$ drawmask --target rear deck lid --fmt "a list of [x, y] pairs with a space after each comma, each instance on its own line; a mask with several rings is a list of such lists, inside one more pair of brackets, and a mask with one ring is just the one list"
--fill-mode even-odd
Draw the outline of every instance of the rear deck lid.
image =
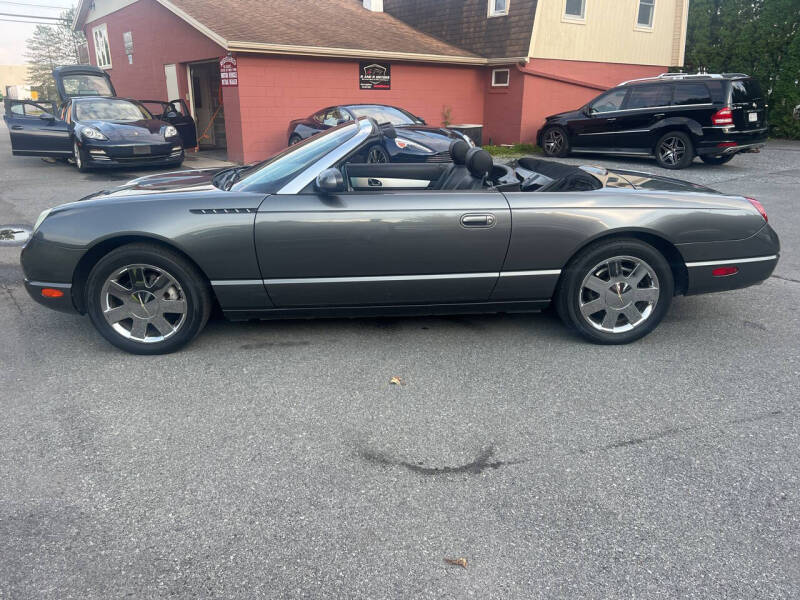
[[115, 97], [116, 93], [110, 78], [106, 72], [100, 68], [88, 65], [58, 66], [52, 71], [57, 91], [62, 102], [74, 97], [92, 96]]

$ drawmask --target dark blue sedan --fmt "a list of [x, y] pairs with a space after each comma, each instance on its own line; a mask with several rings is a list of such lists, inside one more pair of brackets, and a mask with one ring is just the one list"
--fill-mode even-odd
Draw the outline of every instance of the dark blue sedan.
[[338, 125], [363, 117], [370, 117], [386, 129], [389, 134], [381, 137], [380, 141], [366, 150], [365, 162], [372, 163], [401, 162], [450, 162], [449, 147], [454, 140], [465, 140], [471, 147], [475, 144], [465, 134], [444, 128], [428, 126], [424, 120], [400, 108], [379, 104], [359, 105], [354, 104], [327, 107], [306, 118], [291, 121], [288, 133], [288, 143], [292, 145]]

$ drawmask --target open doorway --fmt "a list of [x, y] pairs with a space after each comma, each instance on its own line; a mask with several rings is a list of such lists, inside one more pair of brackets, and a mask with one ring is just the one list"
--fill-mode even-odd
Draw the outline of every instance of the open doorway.
[[188, 72], [191, 94], [192, 111], [197, 124], [198, 144], [201, 150], [223, 150], [227, 148], [226, 137], [224, 107], [222, 101], [221, 79], [218, 60], [189, 64]]

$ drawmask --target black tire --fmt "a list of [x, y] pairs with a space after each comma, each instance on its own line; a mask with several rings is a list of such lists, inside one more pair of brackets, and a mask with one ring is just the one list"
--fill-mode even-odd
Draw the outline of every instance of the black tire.
[[77, 139], [73, 139], [73, 160], [78, 171], [82, 173], [88, 172], [90, 169], [87, 164], [88, 160], [88, 156], [85, 150], [78, 143]]
[[[194, 339], [204, 327], [208, 320], [212, 306], [212, 296], [207, 279], [196, 267], [176, 252], [155, 244], [135, 243], [119, 247], [106, 255], [93, 267], [88, 277], [86, 304], [89, 316], [94, 326], [110, 343], [127, 352], [144, 355], [164, 354], [176, 351]], [[104, 309], [125, 308], [125, 312], [140, 311], [137, 303], [131, 302], [126, 293], [124, 302], [114, 299], [121, 304], [113, 308], [108, 306], [109, 298], [106, 286], [118, 274], [130, 267], [135, 267], [145, 274], [139, 282], [125, 274], [117, 282], [128, 280], [131, 290], [130, 298], [135, 298], [142, 307], [142, 311], [146, 316], [126, 318], [113, 325], [104, 315]], [[160, 312], [163, 300], [182, 302], [183, 313], [170, 313], [165, 319], [175, 321], [167, 323], [175, 329], [166, 336], [150, 319], [150, 315], [164, 317]], [[134, 338], [134, 321], [138, 318], [140, 323], [144, 321], [144, 340], [150, 337], [150, 341], [142, 341]], [[147, 273], [167, 274], [167, 283], [159, 286], [160, 274], [156, 281], [151, 278], [147, 286]], [[147, 294], [146, 298], [142, 301], [142, 294]], [[122, 289], [129, 287], [123, 283]]]
[[688, 167], [692, 162], [694, 158], [694, 146], [692, 140], [686, 133], [679, 131], [672, 131], [663, 135], [658, 141], [655, 146], [654, 153], [659, 166], [666, 169], [682, 169]]
[[[674, 292], [674, 281], [672, 271], [666, 259], [656, 248], [636, 239], [615, 239], [590, 245], [573, 258], [563, 272], [555, 300], [557, 311], [564, 323], [590, 341], [599, 344], [626, 344], [644, 337], [658, 325], [668, 311]], [[636, 264], [647, 274], [637, 283], [627, 277], [625, 270]], [[600, 266], [611, 258], [623, 258], [618, 263], [620, 268], [613, 274], [610, 265]], [[631, 304], [642, 319], [635, 324], [625, 313], [630, 310]], [[585, 283], [592, 287], [600, 283], [605, 296], [590, 289]], [[606, 315], [611, 315], [609, 328], [617, 331], [604, 330]], [[635, 300], [641, 295], [655, 298], [652, 302]], [[592, 310], [597, 300], [601, 300], [597, 312], [583, 314]], [[621, 284], [624, 280], [634, 285]], [[621, 300], [616, 304], [616, 296]], [[609, 308], [602, 307], [606, 302]], [[636, 274], [635, 270], [627, 275]]]
[[699, 156], [703, 162], [710, 165], [720, 165], [725, 164], [732, 160], [735, 155], [733, 154], [717, 156], [703, 155]]
[[293, 146], [303, 140], [302, 139], [299, 135], [295, 134], [294, 134], [290, 136], [288, 144], [289, 146]]
[[381, 164], [390, 162], [390, 159], [385, 149], [381, 145], [375, 144], [368, 149], [366, 155], [366, 162], [373, 164]]
[[570, 151], [570, 145], [568, 133], [562, 126], [550, 126], [543, 130], [541, 137], [543, 150], [545, 155], [555, 157], [566, 157]]

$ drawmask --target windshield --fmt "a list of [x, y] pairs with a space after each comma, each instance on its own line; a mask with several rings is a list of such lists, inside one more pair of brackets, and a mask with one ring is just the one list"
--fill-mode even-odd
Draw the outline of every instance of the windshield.
[[353, 137], [359, 131], [356, 123], [350, 122], [313, 137], [301, 143], [291, 146], [280, 153], [265, 161], [241, 171], [237, 175], [237, 181], [230, 189], [238, 191], [255, 191], [269, 193], [276, 192], [288, 181], [321, 158]]
[[351, 106], [347, 108], [357, 117], [369, 117], [374, 119], [379, 124], [405, 125], [422, 124], [422, 120], [400, 109], [388, 106], [370, 105], [365, 106]]
[[62, 79], [64, 90], [67, 96], [113, 96], [108, 80], [104, 77], [93, 75], [82, 74], [78, 75], [64, 75]]
[[117, 121], [125, 122], [138, 121], [144, 119], [153, 119], [152, 115], [142, 106], [131, 101], [115, 99], [98, 99], [96, 100], [86, 100], [75, 103], [75, 119], [79, 121], [86, 120]]

